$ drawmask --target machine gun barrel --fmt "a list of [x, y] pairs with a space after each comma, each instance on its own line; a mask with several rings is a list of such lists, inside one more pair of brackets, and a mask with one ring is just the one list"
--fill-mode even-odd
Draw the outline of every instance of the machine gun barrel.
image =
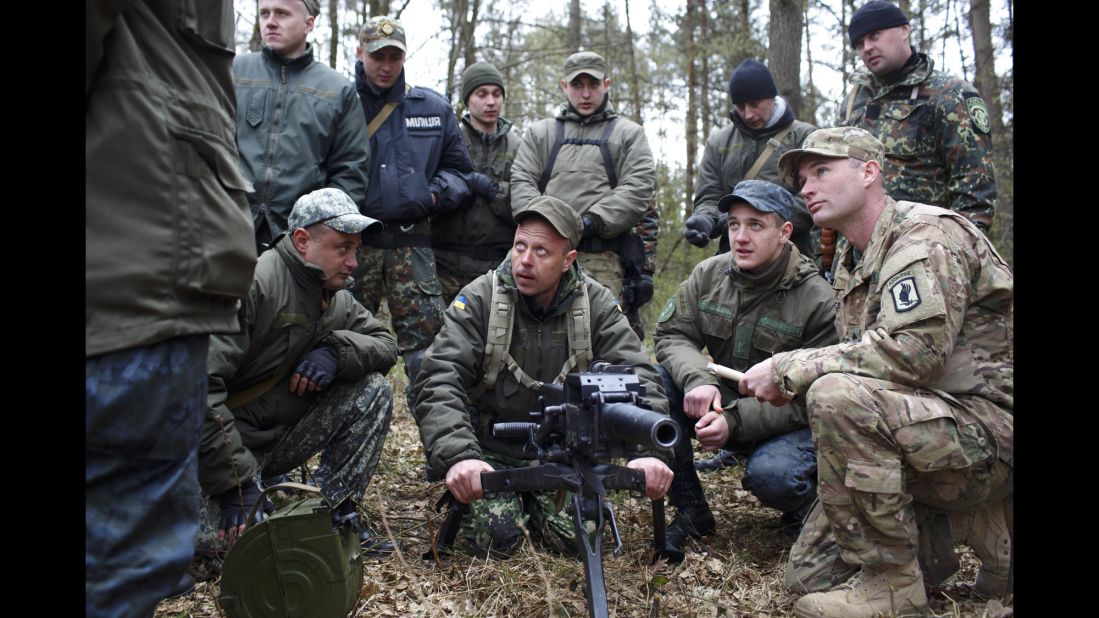
[[638, 444], [648, 448], [663, 449], [672, 449], [679, 439], [679, 426], [668, 417], [651, 410], [644, 409], [628, 403], [605, 403], [602, 410], [600, 431], [606, 436], [618, 441]]

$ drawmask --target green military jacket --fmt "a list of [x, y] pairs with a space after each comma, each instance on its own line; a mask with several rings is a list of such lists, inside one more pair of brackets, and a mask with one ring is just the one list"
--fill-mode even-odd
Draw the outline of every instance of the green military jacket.
[[838, 258], [837, 276], [833, 284], [840, 302], [837, 324], [841, 343], [829, 347], [775, 354], [774, 379], [787, 394], [803, 397], [815, 379], [829, 373], [846, 373], [928, 389], [952, 404], [963, 432], [965, 423], [978, 422], [994, 437], [1000, 459], [1013, 465], [1013, 277], [1010, 269], [985, 236], [959, 214], [941, 208], [889, 199], [876, 223], [869, 244], [858, 261], [850, 245]]
[[[640, 125], [617, 115], [608, 101], [602, 109], [587, 117], [582, 117], [567, 104], [561, 107], [556, 117], [565, 121], [564, 138], [600, 140], [607, 120], [618, 116], [617, 123], [607, 142], [618, 180], [617, 186], [612, 190], [606, 173], [600, 148], [594, 145], [563, 144], [543, 194], [559, 198], [582, 213], [599, 219], [601, 237], [609, 239], [630, 231], [642, 218], [653, 199], [655, 191], [655, 163], [643, 129]], [[532, 199], [540, 195], [539, 183], [555, 140], [556, 119], [544, 119], [533, 124], [525, 134], [515, 159], [511, 176], [512, 212], [516, 213], [525, 208]]]
[[[289, 393], [287, 379], [304, 354], [321, 344], [334, 348], [338, 358], [336, 380], [358, 380], [370, 372], [386, 373], [396, 362], [398, 351], [393, 335], [344, 289], [332, 294], [322, 288], [326, 276], [321, 269], [304, 261], [287, 236], [283, 236], [272, 249], [261, 255], [243, 313], [244, 329], [238, 334], [212, 337], [208, 355], [208, 407], [199, 450], [199, 478], [204, 492], [215, 495], [235, 487], [239, 479], [251, 479], [258, 465], [252, 450], [270, 445], [306, 412], [316, 393], [298, 397]], [[283, 377], [259, 397], [230, 410], [225, 400], [275, 376]]]
[[236, 155], [234, 111], [235, 101], [230, 75], [234, 44], [232, 5], [204, 0], [149, 3], [86, 2], [85, 197], [85, 278], [86, 357], [155, 343], [184, 335], [233, 332], [239, 329], [237, 314], [241, 298], [247, 293], [256, 261], [246, 195], [253, 188], [241, 171]]
[[863, 128], [883, 142], [886, 155], [883, 170], [886, 189], [892, 199], [935, 205], [960, 212], [986, 231], [991, 227], [996, 197], [996, 186], [990, 136], [991, 124], [987, 107], [974, 86], [958, 78], [933, 70], [933, 62], [925, 53], [917, 53], [916, 63], [904, 70], [904, 77], [895, 83], [887, 84], [864, 68], [854, 74], [852, 80], [854, 90], [848, 96], [848, 111], [844, 125]]
[[[521, 385], [505, 367], [499, 374], [495, 386], [473, 402], [468, 396], [483, 380], [482, 362], [490, 316], [492, 273], [486, 273], [464, 288], [446, 311], [443, 327], [426, 354], [414, 390], [418, 395], [415, 412], [427, 459], [429, 480], [441, 480], [452, 465], [464, 459], [481, 459], [484, 450], [512, 457], [531, 459], [533, 454], [523, 452], [523, 441], [504, 441], [490, 436], [492, 422], [529, 421], [529, 412], [538, 409], [538, 393]], [[495, 271], [505, 292], [515, 299], [514, 325], [509, 353], [526, 374], [537, 381], [553, 382], [569, 357], [566, 320], [578, 286], [586, 286], [590, 309], [592, 351], [594, 359], [632, 366], [646, 388], [646, 399], [653, 409], [667, 415], [667, 400], [656, 371], [610, 291], [573, 265], [563, 278], [556, 297], [541, 319], [535, 315], [516, 289], [509, 259], [504, 261]]]
[[804, 201], [798, 195], [798, 189], [785, 184], [779, 174], [777, 164], [780, 157], [788, 150], [799, 148], [804, 139], [818, 127], [794, 119], [787, 123], [779, 122], [774, 126], [755, 131], [748, 128], [735, 111], [729, 115], [733, 122], [711, 132], [698, 170], [694, 200], [694, 214], [705, 214], [717, 222], [720, 215], [717, 206], [719, 200], [730, 193], [735, 185], [744, 179], [768, 145], [769, 141], [786, 128], [791, 127], [764, 164], [755, 178], [768, 181], [783, 187], [791, 193], [795, 202], [790, 219], [795, 229], [791, 239], [803, 255], [813, 257], [815, 253], [810, 236], [813, 223]]
[[477, 195], [470, 206], [440, 214], [432, 219], [432, 244], [438, 265], [449, 272], [463, 276], [467, 282], [493, 268], [509, 253], [517, 224], [512, 221], [510, 180], [512, 164], [521, 139], [511, 122], [503, 118], [497, 118], [497, 132], [486, 134], [473, 126], [470, 114], [466, 111], [459, 122], [463, 137], [473, 163], [474, 171], [485, 174], [498, 183], [499, 187], [495, 200], [491, 203]]
[[806, 426], [808, 422], [803, 402], [794, 401], [777, 407], [753, 398], [739, 398], [735, 385], [721, 382], [705, 368], [710, 357], [719, 364], [743, 371], [781, 351], [830, 345], [836, 343], [834, 294], [826, 281], [818, 275], [815, 264], [790, 245], [769, 267], [758, 273], [740, 271], [727, 253], [701, 261], [668, 301], [659, 317], [654, 335], [656, 358], [685, 393], [699, 386], [710, 384], [719, 386], [730, 431], [730, 439], [739, 444], [748, 444]]

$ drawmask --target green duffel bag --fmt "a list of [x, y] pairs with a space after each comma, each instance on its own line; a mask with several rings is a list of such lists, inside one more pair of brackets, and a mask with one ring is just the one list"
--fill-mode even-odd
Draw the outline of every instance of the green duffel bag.
[[[357, 533], [349, 525], [333, 530], [330, 505], [320, 496], [285, 506], [263, 521], [250, 526], [231, 548], [223, 563], [218, 602], [229, 618], [345, 618], [358, 601], [363, 581], [362, 553]], [[260, 506], [268, 493], [281, 489], [297, 489], [320, 494], [319, 488], [296, 483], [282, 483], [265, 489], [256, 504]], [[254, 510], [248, 522], [254, 521]]]

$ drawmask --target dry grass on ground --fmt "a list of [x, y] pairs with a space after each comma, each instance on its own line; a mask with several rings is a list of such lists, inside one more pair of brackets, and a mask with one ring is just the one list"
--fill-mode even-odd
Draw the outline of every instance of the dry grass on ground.
[[[404, 377], [399, 365], [389, 374], [395, 388], [394, 418], [380, 465], [363, 506], [375, 528], [389, 531], [400, 542], [401, 555], [366, 560], [364, 583], [353, 617], [406, 616], [484, 617], [523, 616], [587, 616], [582, 563], [526, 545], [517, 556], [505, 561], [461, 554], [442, 564], [420, 559], [443, 518], [430, 509], [442, 492], [442, 486], [423, 481], [424, 458], [417, 430], [403, 399]], [[610, 615], [622, 617], [651, 616], [791, 616], [796, 598], [784, 592], [783, 567], [792, 539], [779, 530], [779, 512], [761, 506], [752, 495], [740, 488], [740, 467], [701, 476], [720, 528], [719, 534], [700, 543], [692, 542], [686, 561], [679, 565], [648, 565], [651, 555], [651, 503], [619, 493], [614, 499], [624, 550], [619, 558], [610, 554], [610, 534], [605, 534], [605, 569]], [[934, 591], [931, 602], [936, 615], [971, 618], [999, 618], [1013, 614], [995, 601], [985, 603], [970, 591], [977, 564], [967, 549], [960, 549], [962, 566], [954, 581]], [[192, 595], [160, 604], [155, 618], [212, 617], [225, 615], [216, 604], [219, 580], [198, 583]]]

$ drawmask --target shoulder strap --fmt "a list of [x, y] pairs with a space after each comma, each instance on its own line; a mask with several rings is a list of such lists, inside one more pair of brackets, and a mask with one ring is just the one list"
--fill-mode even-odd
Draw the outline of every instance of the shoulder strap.
[[562, 383], [567, 375], [578, 368], [582, 371], [587, 369], [591, 365], [593, 358], [591, 335], [590, 304], [586, 286], [582, 280], [579, 286], [578, 295], [569, 310], [567, 325], [568, 346], [571, 354], [555, 380], [555, 383]]
[[[372, 137], [397, 106], [397, 102], [392, 101], [386, 103], [381, 110], [369, 124], [367, 128], [368, 132], [368, 137]], [[412, 86], [406, 83], [405, 88], [406, 95], [411, 91]]]
[[606, 123], [601, 136], [599, 145], [607, 178], [612, 189], [616, 188], [618, 180], [610, 150], [608, 144], [610, 136], [618, 120], [616, 115]]
[[[506, 367], [520, 384], [537, 392], [542, 390], [543, 383], [527, 375], [510, 354], [509, 350], [514, 326], [514, 296], [503, 291], [494, 272], [493, 277], [493, 288], [485, 350], [482, 358], [483, 378], [470, 394], [469, 400], [472, 404], [495, 385], [500, 370]], [[577, 297], [570, 308], [567, 321], [567, 331], [570, 356], [553, 382], [562, 383], [567, 374], [578, 368], [589, 367], [593, 359], [591, 336], [590, 304], [586, 286], [581, 281]]]
[[854, 104], [861, 86], [857, 84], [852, 83], [852, 87], [848, 99], [846, 109], [846, 114], [843, 121], [845, 125], [850, 122], [851, 115], [853, 111]]
[[743, 179], [748, 180], [754, 179], [761, 170], [763, 166], [773, 153], [780, 145], [785, 136], [793, 129], [793, 122], [790, 125], [768, 140], [767, 145]]
[[564, 141], [564, 135], [565, 125], [563, 119], [557, 118], [556, 123], [554, 143], [552, 147], [538, 184], [540, 194], [544, 193], [545, 189], [548, 184], [550, 178], [560, 149]]

